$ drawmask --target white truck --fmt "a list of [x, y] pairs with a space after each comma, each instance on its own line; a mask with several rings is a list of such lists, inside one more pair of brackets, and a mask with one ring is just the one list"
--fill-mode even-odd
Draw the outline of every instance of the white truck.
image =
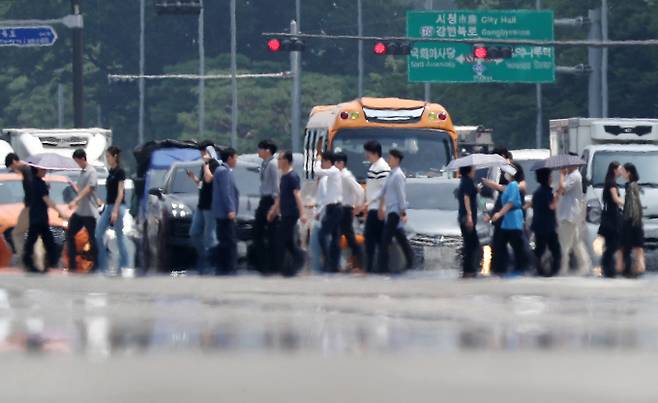
[[112, 144], [112, 130], [97, 128], [73, 129], [45, 129], [23, 128], [9, 128], [3, 130], [0, 139], [8, 142], [19, 157], [25, 159], [32, 155], [49, 152], [71, 157], [76, 149], [81, 148], [86, 151], [88, 161], [98, 170], [100, 178], [107, 176], [104, 151]]
[[0, 165], [0, 169], [4, 168], [4, 164], [6, 156], [14, 151], [13, 150], [13, 149], [9, 143], [3, 140], [0, 140], [0, 163], [3, 165]]
[[595, 265], [599, 264], [604, 244], [603, 240], [597, 235], [602, 207], [602, 195], [605, 176], [610, 162], [617, 161], [622, 164], [630, 162], [637, 167], [643, 192], [641, 197], [644, 208], [645, 245], [647, 269], [658, 269], [658, 119], [569, 118], [550, 121], [550, 147], [552, 155], [571, 153], [581, 156], [587, 163], [582, 170], [587, 207], [586, 212], [587, 234], [586, 241]]

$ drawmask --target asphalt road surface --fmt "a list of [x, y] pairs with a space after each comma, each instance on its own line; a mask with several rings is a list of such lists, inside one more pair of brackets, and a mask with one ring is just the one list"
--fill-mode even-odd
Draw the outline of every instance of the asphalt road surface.
[[52, 275], [41, 277], [0, 274], [0, 402], [480, 402], [658, 402], [658, 278], [646, 278], [638, 281], [571, 278], [462, 281], [433, 275], [395, 278], [305, 277], [295, 279], [164, 277], [130, 279]]

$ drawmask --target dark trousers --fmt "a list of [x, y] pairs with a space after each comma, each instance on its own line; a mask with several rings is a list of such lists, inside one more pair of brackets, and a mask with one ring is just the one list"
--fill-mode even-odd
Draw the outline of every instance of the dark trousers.
[[[562, 254], [557, 231], [552, 231], [552, 232], [544, 234], [535, 233], [535, 253], [537, 272], [540, 275], [547, 276], [547, 277], [556, 275], [560, 272]], [[542, 258], [547, 248], [551, 252], [552, 258], [551, 270], [549, 272], [545, 271], [542, 265]]]
[[477, 232], [474, 226], [470, 228], [461, 223], [460, 227], [463, 240], [463, 247], [462, 251], [463, 261], [463, 275], [475, 275], [479, 266], [479, 254], [480, 244]]
[[377, 247], [381, 248], [381, 244], [384, 222], [378, 218], [378, 210], [369, 210], [367, 216], [365, 226], [365, 233], [366, 255], [367, 264], [366, 271], [370, 273], [374, 272], [375, 252]]
[[406, 262], [406, 268], [409, 269], [413, 266], [413, 252], [407, 238], [403, 228], [399, 227], [400, 217], [397, 213], [389, 213], [385, 222], [383, 231], [379, 257], [379, 262], [380, 272], [385, 273], [390, 272], [389, 263], [389, 252], [393, 238], [395, 237], [399, 246], [400, 246], [404, 255]]
[[276, 244], [276, 220], [270, 223], [267, 219], [267, 215], [274, 202], [274, 198], [270, 196], [263, 196], [260, 200], [257, 208], [255, 212], [255, 217], [253, 234], [254, 236], [255, 266], [257, 270], [263, 273], [274, 273], [276, 270], [276, 260], [272, 258], [274, 251], [274, 247]]
[[605, 246], [601, 260], [601, 263], [603, 274], [606, 277], [612, 278], [616, 276], [616, 263], [615, 254], [619, 251], [620, 247], [620, 237], [618, 233], [604, 235], [605, 242]]
[[340, 228], [341, 235], [345, 236], [348, 244], [352, 252], [352, 255], [357, 258], [357, 263], [358, 267], [362, 267], [363, 253], [361, 246], [357, 243], [354, 231], [353, 223], [354, 217], [354, 208], [343, 206], [342, 218]]
[[217, 219], [217, 224], [216, 228], [218, 244], [217, 247], [216, 270], [216, 275], [225, 275], [235, 273], [237, 268], [237, 228], [235, 220], [223, 219]]
[[524, 243], [524, 235], [522, 230], [511, 230], [501, 229], [503, 243], [500, 244], [500, 249], [495, 251], [500, 259], [500, 263], [505, 270], [504, 273], [509, 263], [509, 258], [507, 250], [507, 244], [511, 245], [514, 253], [516, 267], [514, 271], [523, 272], [527, 269], [528, 260]]
[[69, 223], [66, 240], [69, 260], [69, 270], [74, 271], [76, 270], [76, 263], [77, 249], [75, 243], [75, 235], [84, 227], [87, 231], [89, 236], [90, 252], [89, 250], [90, 257], [93, 263], [92, 270], [95, 270], [97, 263], [97, 249], [95, 237], [96, 224], [97, 224], [95, 217], [80, 216], [74, 213], [69, 219]]
[[321, 227], [319, 235], [320, 243], [325, 263], [325, 270], [331, 272], [338, 272], [338, 269], [340, 257], [340, 246], [339, 242], [340, 238], [340, 227], [342, 212], [341, 206], [337, 204], [326, 205], [324, 216], [322, 220]]
[[34, 264], [33, 259], [34, 246], [39, 236], [41, 237], [45, 248], [47, 261], [44, 267], [47, 269], [56, 265], [58, 261], [57, 250], [53, 236], [48, 225], [46, 224], [30, 224], [23, 250], [23, 262], [28, 271], [36, 272], [37, 270]]
[[507, 269], [507, 246], [505, 239], [503, 235], [503, 231], [500, 227], [500, 225], [495, 225], [492, 240], [492, 250], [491, 269], [493, 274], [498, 275], [502, 275], [506, 273]]
[[[295, 238], [296, 224], [298, 220], [298, 217], [281, 217], [278, 229], [278, 237], [279, 244], [276, 249], [277, 257], [277, 266], [281, 274], [287, 277], [294, 276], [304, 263], [304, 253], [298, 245]], [[292, 265], [285, 266], [285, 260], [286, 252], [290, 253], [293, 260]]]

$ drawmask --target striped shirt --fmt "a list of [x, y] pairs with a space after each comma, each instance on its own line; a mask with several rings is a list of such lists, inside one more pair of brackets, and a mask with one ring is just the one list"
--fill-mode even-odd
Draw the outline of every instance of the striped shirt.
[[380, 157], [380, 159], [373, 163], [368, 170], [367, 177], [366, 198], [369, 202], [368, 210], [376, 210], [379, 208], [379, 204], [377, 200], [374, 200], [376, 196], [380, 194], [383, 188], [390, 171], [390, 167], [384, 159]]

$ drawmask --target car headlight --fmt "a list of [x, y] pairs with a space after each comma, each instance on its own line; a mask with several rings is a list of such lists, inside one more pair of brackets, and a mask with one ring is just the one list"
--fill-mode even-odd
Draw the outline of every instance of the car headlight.
[[587, 201], [586, 209], [587, 207], [587, 212], [586, 216], [587, 222], [594, 224], [600, 224], [601, 220], [602, 207], [600, 201], [597, 199], [591, 199]]
[[171, 202], [171, 215], [174, 217], [180, 217], [182, 218], [193, 215], [191, 209], [184, 204], [182, 203], [173, 202], [172, 204]]

